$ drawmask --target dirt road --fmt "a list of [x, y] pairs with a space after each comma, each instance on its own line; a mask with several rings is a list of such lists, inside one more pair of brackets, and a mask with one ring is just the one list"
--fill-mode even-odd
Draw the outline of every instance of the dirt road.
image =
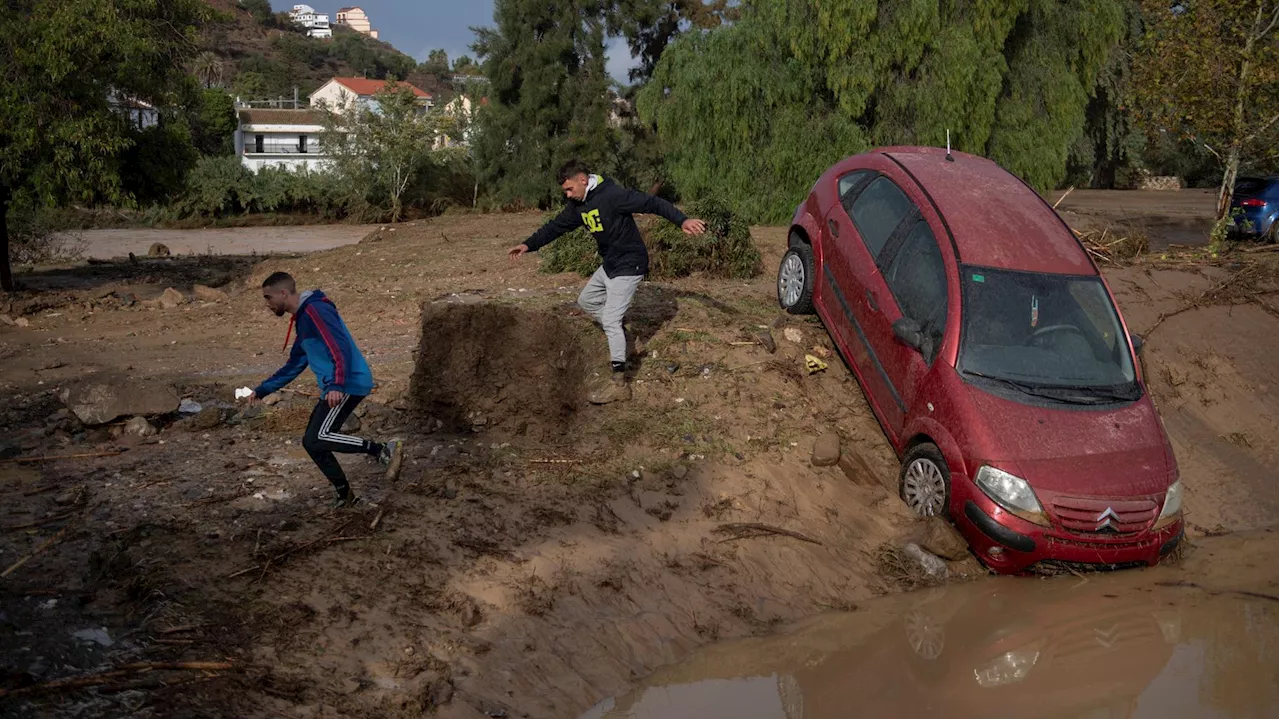
[[[441, 218], [357, 244], [294, 258], [189, 257], [44, 271], [23, 276], [38, 292], [11, 298], [0, 309], [27, 326], [0, 325], [0, 434], [7, 454], [94, 454], [25, 466], [4, 464], [0, 567], [26, 560], [0, 585], [0, 690], [116, 669], [99, 690], [48, 688], [0, 697], [0, 708], [33, 716], [82, 716], [396, 717], [573, 716], [656, 670], [718, 640], [769, 634], [780, 625], [834, 609], [849, 609], [905, 587], [878, 566], [876, 549], [917, 527], [896, 495], [897, 463], [853, 379], [838, 360], [814, 376], [802, 371], [805, 353], [830, 353], [830, 340], [815, 319], [779, 317], [771, 276], [786, 240], [782, 228], [756, 228], [766, 274], [750, 282], [691, 279], [643, 286], [630, 320], [646, 347], [631, 404], [592, 408], [573, 405], [595, 368], [606, 367], [604, 341], [573, 304], [582, 278], [536, 273], [536, 258], [510, 264], [503, 251], [537, 226], [537, 216], [497, 215]], [[1274, 526], [1277, 507], [1276, 273], [1273, 255], [1242, 255], [1214, 262], [1144, 257], [1136, 265], [1105, 270], [1132, 330], [1147, 335], [1146, 372], [1182, 469], [1189, 542]], [[334, 298], [380, 383], [360, 419], [363, 434], [412, 440], [400, 484], [385, 485], [378, 466], [351, 460], [347, 471], [370, 503], [349, 513], [327, 512], [328, 488], [297, 443], [313, 399], [295, 394], [256, 417], [231, 403], [231, 388], [258, 381], [282, 363], [286, 324], [260, 307], [259, 282], [279, 269]], [[78, 424], [64, 411], [59, 392], [91, 372], [174, 385], [180, 395], [211, 408], [199, 417], [160, 417], [157, 435], [140, 437]], [[862, 464], [814, 469], [807, 458], [815, 436], [834, 430]], [[187, 294], [194, 283], [218, 285], [228, 296], [169, 307], [146, 303], [170, 286]], [[811, 539], [734, 532], [743, 522], [770, 525]], [[174, 662], [231, 661], [232, 669], [191, 673]], [[1258, 561], [1240, 572], [1274, 584], [1275, 562]], [[160, 661], [165, 668], [143, 678], [119, 667]], [[772, 329], [776, 354], [751, 341], [764, 328]], [[433, 357], [415, 382], [415, 356]]]
[[262, 255], [319, 251], [357, 243], [378, 225], [320, 225], [231, 228], [184, 230], [148, 229], [119, 229], [87, 230], [76, 233], [84, 242], [84, 257], [107, 259], [126, 256], [130, 253], [143, 257], [154, 243], [165, 244], [173, 254], [217, 254]]

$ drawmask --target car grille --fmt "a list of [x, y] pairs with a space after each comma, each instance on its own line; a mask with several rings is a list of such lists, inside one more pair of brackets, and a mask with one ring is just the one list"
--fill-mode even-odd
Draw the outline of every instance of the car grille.
[[1147, 528], [1156, 517], [1158, 510], [1157, 502], [1149, 499], [1123, 500], [1112, 500], [1096, 498], [1084, 498], [1060, 496], [1053, 499], [1049, 505], [1063, 528], [1076, 533], [1087, 534], [1101, 538], [1110, 535], [1116, 536], [1137, 533]]
[[1027, 571], [1033, 574], [1048, 576], [1057, 576], [1065, 574], [1081, 575], [1086, 573], [1121, 570], [1146, 566], [1146, 562], [1138, 561], [1111, 563], [1072, 562], [1060, 560], [1041, 560], [1028, 567]]

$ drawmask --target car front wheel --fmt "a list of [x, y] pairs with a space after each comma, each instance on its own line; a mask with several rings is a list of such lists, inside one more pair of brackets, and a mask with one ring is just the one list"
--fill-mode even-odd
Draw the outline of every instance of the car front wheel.
[[924, 443], [912, 448], [904, 458], [900, 475], [900, 496], [917, 516], [946, 516], [949, 501], [950, 477], [946, 462], [938, 448], [930, 443]]
[[811, 314], [813, 310], [813, 279], [814, 263], [812, 247], [802, 243], [790, 247], [783, 256], [778, 272], [777, 291], [780, 306], [790, 314]]

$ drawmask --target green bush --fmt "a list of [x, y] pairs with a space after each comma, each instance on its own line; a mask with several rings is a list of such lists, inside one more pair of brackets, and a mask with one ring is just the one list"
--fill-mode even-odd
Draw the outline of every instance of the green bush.
[[[585, 277], [590, 276], [601, 264], [596, 242], [584, 226], [579, 228], [561, 237], [538, 252], [541, 258], [540, 272], [551, 274], [566, 272], [573, 272]], [[555, 215], [548, 215], [546, 219], [550, 220]]]
[[687, 236], [681, 229], [664, 220], [655, 221], [647, 229], [646, 240], [651, 256], [651, 277], [662, 279], [682, 277], [699, 272], [710, 277], [744, 279], [760, 275], [762, 268], [762, 259], [751, 238], [749, 226], [720, 200], [710, 199], [688, 204], [687, 215], [701, 219], [707, 224], [707, 231], [701, 236]]
[[[664, 219], [655, 218], [641, 223], [641, 232], [650, 254], [650, 279], [673, 279], [699, 273], [709, 277], [744, 279], [758, 276], [762, 270], [762, 260], [751, 239], [749, 226], [718, 199], [690, 203], [686, 213], [707, 223], [707, 232], [700, 236], [692, 237], [684, 234], [682, 230]], [[578, 228], [539, 251], [542, 261], [538, 271], [546, 273], [574, 272], [584, 277], [590, 276], [601, 264], [594, 238], [583, 228]]]
[[178, 217], [219, 217], [237, 214], [262, 213], [304, 213], [338, 220], [352, 214], [351, 194], [345, 192], [339, 179], [330, 173], [295, 171], [266, 167], [255, 173], [244, 167], [238, 157], [203, 157], [188, 176], [186, 193], [172, 206]]

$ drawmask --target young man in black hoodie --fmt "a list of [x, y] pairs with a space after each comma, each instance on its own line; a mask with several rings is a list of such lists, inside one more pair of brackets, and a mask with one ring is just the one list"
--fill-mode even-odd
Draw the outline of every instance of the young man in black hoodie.
[[635, 213], [655, 214], [664, 217], [690, 235], [701, 235], [705, 230], [705, 222], [688, 218], [669, 202], [648, 194], [620, 187], [610, 180], [591, 173], [584, 163], [574, 160], [560, 168], [557, 178], [568, 201], [564, 210], [525, 241], [509, 250], [509, 256], [514, 260], [527, 252], [536, 251], [581, 225], [586, 227], [596, 241], [603, 264], [592, 276], [578, 298], [579, 306], [602, 327], [608, 340], [612, 369], [612, 381], [590, 393], [590, 401], [597, 404], [629, 399], [631, 394], [624, 375], [627, 358], [623, 319], [639, 285], [649, 269], [648, 253], [633, 217]]

